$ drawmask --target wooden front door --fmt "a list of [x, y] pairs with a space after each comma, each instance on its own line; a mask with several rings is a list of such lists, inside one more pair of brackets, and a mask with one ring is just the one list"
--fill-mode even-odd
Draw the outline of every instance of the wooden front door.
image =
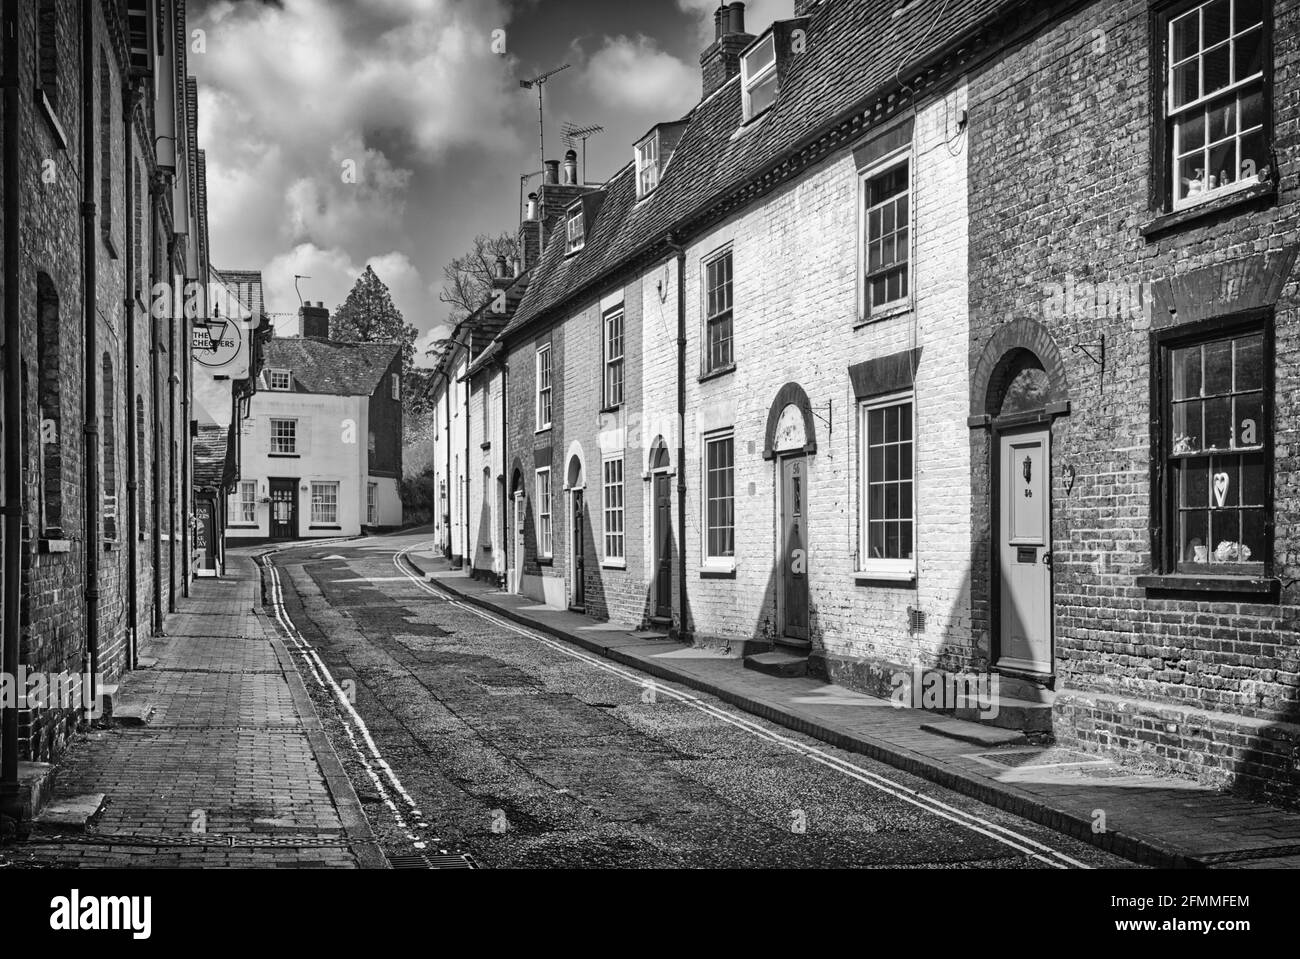
[[1050, 434], [1043, 429], [998, 436], [998, 489], [997, 546], [999, 581], [998, 604], [999, 666], [1038, 673], [1050, 673], [1053, 613], [1050, 515]]
[[654, 526], [653, 530], [655, 591], [655, 618], [670, 619], [672, 614], [671, 582], [672, 551], [671, 492], [670, 477], [668, 473], [656, 473], [653, 478], [654, 500]]
[[807, 460], [805, 456], [782, 458], [779, 462], [780, 492], [780, 523], [779, 536], [781, 547], [778, 559], [780, 570], [782, 609], [782, 636], [804, 642], [808, 641], [808, 614], [809, 600], [807, 571], [808, 557], [806, 538], [806, 524]]
[[585, 608], [585, 552], [584, 503], [582, 490], [574, 490], [572, 494], [572, 509], [573, 513], [572, 530], [573, 579], [572, 606], [579, 608]]
[[270, 538], [277, 540], [297, 539], [298, 535], [298, 500], [296, 479], [272, 479], [269, 484], [271, 504]]

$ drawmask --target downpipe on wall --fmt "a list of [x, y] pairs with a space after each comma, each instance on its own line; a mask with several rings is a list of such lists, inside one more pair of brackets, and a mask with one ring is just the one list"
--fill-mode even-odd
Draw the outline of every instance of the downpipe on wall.
[[678, 448], [677, 476], [679, 541], [678, 546], [679, 584], [679, 615], [678, 638], [684, 640], [689, 639], [691, 632], [688, 625], [687, 568], [685, 539], [686, 529], [686, 495], [687, 491], [685, 463], [686, 383], [686, 320], [685, 275], [686, 252], [676, 233], [670, 233], [665, 240], [665, 245], [676, 254], [678, 327], [677, 334], [677, 414]]
[[127, 489], [127, 529], [124, 534], [128, 545], [128, 572], [126, 669], [136, 669], [138, 655], [139, 519], [139, 447], [137, 397], [135, 291], [139, 267], [135, 255], [136, 236], [133, 212], [140, 199], [135, 195], [134, 160], [131, 134], [138, 84], [132, 79], [123, 90], [123, 117], [125, 213], [125, 260], [126, 286], [123, 303], [127, 353], [126, 372], [127, 395], [126, 410]]
[[[3, 0], [3, 15], [0, 26], [3, 31], [3, 168], [4, 382], [4, 484], [2, 589], [2, 668], [8, 676], [18, 676], [20, 617], [22, 491], [22, 386], [19, 245], [21, 241], [20, 123], [21, 115], [20, 80], [18, 57], [18, 20], [20, 0]], [[16, 819], [20, 813], [18, 787], [18, 705], [16, 701], [0, 703], [0, 812]]]
[[83, 501], [84, 513], [86, 651], [90, 659], [90, 702], [99, 696], [96, 687], [99, 670], [99, 553], [101, 549], [99, 512], [101, 475], [99, 462], [100, 442], [98, 399], [97, 276], [97, 227], [99, 222], [94, 193], [97, 184], [94, 128], [95, 106], [95, 49], [93, 25], [97, 4], [91, 0], [83, 0], [81, 32], [82, 60], [82, 192], [84, 348], [84, 471]]

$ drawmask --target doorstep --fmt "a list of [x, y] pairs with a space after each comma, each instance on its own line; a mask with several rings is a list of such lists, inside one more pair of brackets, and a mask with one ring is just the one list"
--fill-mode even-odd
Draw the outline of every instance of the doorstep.
[[[645, 673], [710, 694], [745, 711], [848, 751], [865, 755], [1139, 863], [1166, 867], [1205, 868], [1249, 861], [1287, 865], [1300, 858], [1300, 814], [1250, 801], [1189, 780], [1133, 772], [1102, 756], [1034, 745], [984, 745], [951, 736], [954, 727], [943, 724], [942, 735], [922, 727], [958, 721], [931, 711], [895, 707], [891, 701], [813, 678], [770, 676], [745, 667], [741, 660], [723, 655], [693, 655], [701, 649], [594, 622], [585, 616], [539, 607], [534, 601], [467, 578], [440, 557], [407, 554], [412, 566], [432, 582], [461, 599]], [[1006, 732], [989, 728], [986, 736]]]

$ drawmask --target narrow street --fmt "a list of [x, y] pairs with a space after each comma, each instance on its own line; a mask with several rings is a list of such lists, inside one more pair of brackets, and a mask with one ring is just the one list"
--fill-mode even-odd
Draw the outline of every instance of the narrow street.
[[838, 750], [745, 714], [711, 697], [680, 689], [463, 604], [423, 581], [402, 558], [402, 551], [428, 542], [427, 532], [295, 548], [267, 557], [264, 578], [267, 612], [277, 623], [386, 855], [399, 864], [423, 857], [467, 857], [481, 867], [1026, 867], [1126, 866], [1128, 862], [864, 757]]

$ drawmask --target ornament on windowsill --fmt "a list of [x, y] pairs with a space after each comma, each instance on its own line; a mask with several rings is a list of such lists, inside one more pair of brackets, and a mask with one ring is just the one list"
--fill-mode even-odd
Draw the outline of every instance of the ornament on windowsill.
[[1188, 454], [1196, 452], [1196, 448], [1191, 438], [1184, 434], [1177, 434], [1173, 441], [1173, 452], [1175, 455], [1184, 454]]
[[1253, 552], [1244, 544], [1224, 540], [1220, 542], [1215, 550], [1214, 555], [1216, 561], [1222, 563], [1243, 563], [1248, 561]]

